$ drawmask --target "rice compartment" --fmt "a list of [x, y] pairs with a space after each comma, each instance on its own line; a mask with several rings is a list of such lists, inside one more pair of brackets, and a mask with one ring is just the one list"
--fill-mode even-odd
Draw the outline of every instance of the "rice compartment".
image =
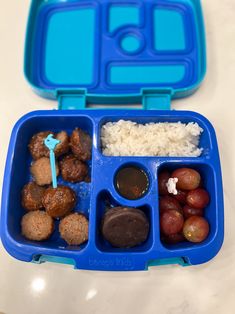
[[117, 122], [109, 122], [103, 125], [101, 131], [101, 135], [102, 151], [104, 155], [109, 156], [156, 156], [187, 157], [199, 157], [202, 153], [203, 149], [199, 147], [200, 136], [203, 130], [197, 123], [191, 122], [186, 124], [181, 122], [173, 123], [154, 123], [140, 124], [130, 121], [120, 120]]

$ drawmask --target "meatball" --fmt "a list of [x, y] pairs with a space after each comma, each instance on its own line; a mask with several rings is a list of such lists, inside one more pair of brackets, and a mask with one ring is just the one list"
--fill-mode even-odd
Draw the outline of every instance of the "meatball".
[[[34, 161], [30, 169], [31, 173], [33, 176], [36, 182], [39, 186], [47, 185], [51, 184], [52, 180], [51, 168], [50, 163], [50, 159], [45, 157], [43, 157], [39, 159], [35, 161]], [[56, 175], [58, 176], [59, 173], [59, 169], [57, 163], [56, 165]]]
[[56, 139], [59, 140], [60, 140], [60, 142], [56, 147], [54, 151], [56, 157], [58, 157], [64, 154], [68, 153], [70, 147], [69, 144], [69, 137], [67, 133], [68, 132], [62, 131], [56, 135]]
[[34, 159], [36, 160], [42, 157], [49, 157], [49, 149], [45, 146], [44, 141], [49, 134], [53, 134], [54, 136], [54, 133], [50, 131], [45, 131], [37, 133], [33, 136], [29, 144], [29, 149], [31, 154], [33, 158]]
[[26, 238], [30, 240], [38, 241], [42, 241], [48, 239], [51, 235], [53, 233], [54, 227], [54, 223], [52, 218], [44, 211], [43, 211], [37, 210], [39, 211], [32, 211], [23, 216], [21, 223], [22, 233], [22, 235]]
[[35, 182], [31, 182], [27, 184], [26, 184], [23, 189], [22, 192], [22, 205], [25, 209], [29, 211], [33, 211], [38, 210], [43, 208], [42, 199], [43, 195], [45, 191], [45, 188], [37, 185]]
[[57, 134], [53, 132], [49, 131], [44, 131], [38, 133], [33, 136], [29, 144], [29, 149], [34, 160], [36, 160], [42, 157], [49, 157], [49, 149], [45, 146], [44, 141], [47, 137], [49, 134], [53, 134], [53, 136], [57, 139], [61, 141], [62, 142], [58, 144], [55, 149], [55, 153], [56, 157], [58, 157], [68, 152], [69, 150], [69, 137], [67, 133], [68, 132], [62, 131]]
[[76, 203], [76, 195], [74, 191], [70, 188], [66, 186], [59, 186], [56, 188], [49, 187], [45, 192], [42, 201], [47, 213], [52, 217], [54, 218], [58, 218], [62, 217], [71, 212], [71, 210], [75, 207]]
[[88, 240], [88, 236], [89, 224], [87, 218], [83, 215], [78, 213], [74, 213], [67, 216], [61, 220], [59, 227], [59, 231], [62, 238], [70, 245], [79, 245], [83, 243]]
[[88, 174], [88, 166], [77, 158], [77, 157], [73, 155], [69, 155], [67, 156], [66, 156], [61, 160], [60, 165], [61, 174], [64, 180], [73, 183], [84, 181]]
[[89, 160], [91, 159], [91, 155], [92, 141], [90, 136], [79, 128], [76, 128], [72, 133], [70, 143], [73, 154], [77, 156], [80, 160], [85, 161]]
[[116, 207], [108, 210], [105, 214], [102, 221], [101, 227], [101, 231], [103, 236], [112, 246], [120, 248], [130, 248], [138, 245], [142, 243], [147, 239], [149, 232], [149, 222], [144, 212], [139, 209], [135, 208], [127, 207]]

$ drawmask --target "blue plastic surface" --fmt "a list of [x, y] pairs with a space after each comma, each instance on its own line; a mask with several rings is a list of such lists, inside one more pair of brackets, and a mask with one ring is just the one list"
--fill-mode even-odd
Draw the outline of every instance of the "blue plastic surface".
[[204, 77], [206, 66], [206, 58], [204, 28], [200, 0], [130, 0], [126, 2], [114, 0], [93, 0], [89, 1], [67, 0], [62, 1], [58, 0], [33, 0], [29, 19], [26, 44], [25, 67], [25, 74], [30, 83], [41, 96], [52, 98], [57, 98], [59, 94], [69, 91], [73, 92], [83, 90], [88, 102], [97, 103], [115, 103], [118, 96], [120, 103], [134, 103], [142, 101], [143, 90], [150, 89], [157, 95], [160, 89], [171, 89], [172, 98], [184, 97], [194, 92]]
[[[145, 270], [149, 266], [167, 263], [177, 263], [183, 265], [193, 265], [206, 262], [216, 255], [222, 245], [224, 232], [223, 227], [224, 220], [223, 211], [223, 194], [220, 164], [215, 132], [210, 123], [202, 116], [196, 113], [181, 111], [118, 110], [62, 111], [53, 111], [49, 110], [29, 113], [18, 121], [13, 130], [9, 148], [5, 172], [2, 198], [1, 235], [2, 241], [7, 251], [17, 259], [29, 262], [33, 260], [39, 262], [49, 260], [69, 263], [80, 269], [123, 271], [132, 270]], [[30, 139], [36, 132], [49, 129], [55, 132], [62, 129], [70, 132], [76, 127], [80, 127], [88, 132], [93, 138], [93, 147], [91, 165], [91, 183], [68, 184], [75, 189], [79, 197], [76, 211], [82, 211], [89, 219], [89, 241], [80, 247], [70, 247], [59, 237], [57, 224], [56, 230], [51, 238], [47, 241], [39, 243], [28, 241], [20, 234], [20, 220], [24, 212], [20, 204], [21, 187], [30, 179], [29, 166], [31, 159], [27, 146]], [[172, 246], [163, 244], [160, 239], [159, 224], [158, 189], [158, 172], [165, 167], [174, 169], [174, 168], [187, 165], [199, 170], [202, 175], [204, 184], [211, 196], [211, 201], [206, 211], [206, 217], [210, 224], [211, 229], [208, 239], [200, 244], [194, 244], [187, 242]], [[204, 130], [200, 143], [204, 150], [202, 156], [198, 158], [116, 157], [106, 157], [102, 155], [100, 144], [100, 130], [103, 123], [121, 119], [128, 119], [141, 123], [165, 121], [172, 122], [180, 121], [185, 122], [196, 121]], [[114, 249], [101, 236], [99, 227], [102, 215], [106, 207], [115, 205], [134, 206], [138, 207], [145, 211], [150, 220], [150, 233], [146, 242], [132, 249]], [[150, 185], [148, 193], [141, 199], [134, 201], [123, 199], [114, 188], [114, 177], [117, 170], [125, 164], [137, 164], [144, 168], [149, 175]], [[66, 183], [62, 181], [60, 176], [59, 183]]]

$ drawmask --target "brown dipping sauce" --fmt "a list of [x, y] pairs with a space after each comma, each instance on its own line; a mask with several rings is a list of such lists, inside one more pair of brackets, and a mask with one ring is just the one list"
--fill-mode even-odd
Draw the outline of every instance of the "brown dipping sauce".
[[149, 187], [149, 182], [147, 174], [141, 169], [137, 167], [133, 166], [130, 166], [120, 169], [116, 175], [115, 180], [115, 186], [120, 195], [127, 199], [132, 200], [138, 199], [144, 196], [144, 195], [147, 191]]

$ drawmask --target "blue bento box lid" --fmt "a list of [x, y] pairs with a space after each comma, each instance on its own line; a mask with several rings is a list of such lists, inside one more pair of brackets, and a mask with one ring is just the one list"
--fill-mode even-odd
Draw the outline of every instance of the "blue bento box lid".
[[135, 103], [142, 100], [143, 95], [151, 95], [168, 94], [172, 98], [178, 98], [187, 96], [196, 90], [204, 77], [206, 69], [206, 56], [204, 26], [200, 0], [133, 0], [127, 1], [102, 0], [94, 1], [62, 0], [38, 1], [32, 0], [30, 15], [28, 25], [25, 56], [25, 73], [29, 82], [41, 96], [54, 99], [62, 95], [71, 95], [85, 98], [85, 101], [96, 103]]

